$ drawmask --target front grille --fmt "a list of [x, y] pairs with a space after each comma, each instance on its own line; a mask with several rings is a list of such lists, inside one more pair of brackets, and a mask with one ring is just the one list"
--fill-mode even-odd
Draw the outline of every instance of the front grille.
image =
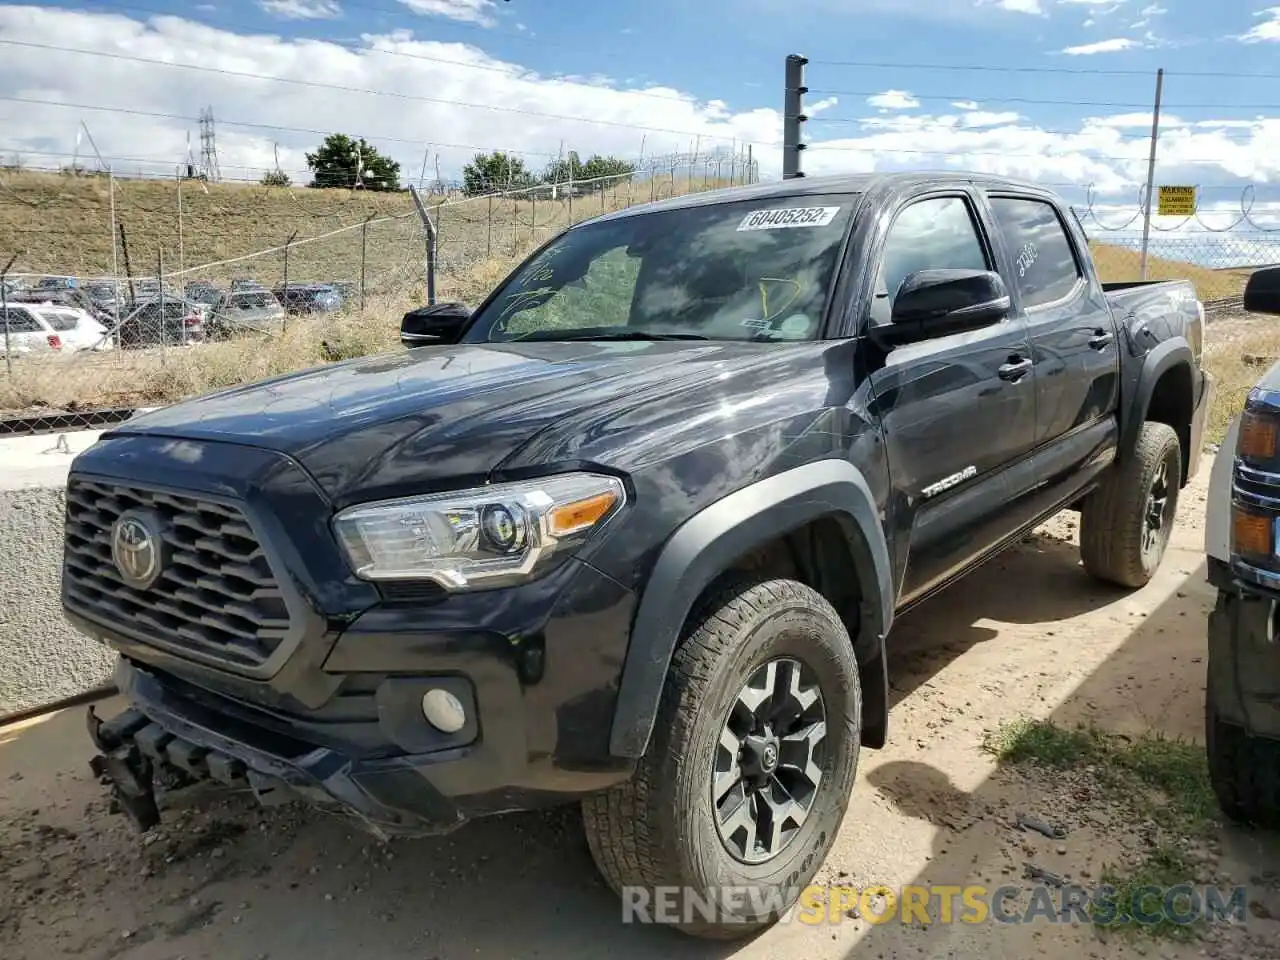
[[[244, 668], [260, 666], [280, 646], [290, 628], [289, 613], [278, 583], [244, 514], [237, 507], [192, 497], [73, 477], [68, 482], [64, 560], [64, 590], [67, 604], [77, 612], [145, 640]], [[161, 535], [168, 547], [162, 574], [150, 587], [141, 590], [126, 583], [114, 564], [111, 543], [113, 524], [122, 513], [133, 508], [151, 511], [162, 519]]]

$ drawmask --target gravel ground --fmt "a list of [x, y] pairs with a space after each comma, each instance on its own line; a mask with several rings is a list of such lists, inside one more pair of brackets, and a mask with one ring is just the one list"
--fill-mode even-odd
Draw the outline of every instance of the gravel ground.
[[[1249, 885], [1248, 924], [1216, 927], [1188, 944], [1106, 933], [1084, 923], [873, 923], [853, 912], [831, 925], [782, 924], [746, 945], [703, 944], [657, 928], [622, 924], [620, 906], [594, 873], [575, 810], [497, 818], [436, 840], [381, 845], [315, 813], [291, 807], [260, 810], [246, 797], [214, 793], [186, 798], [156, 834], [139, 838], [108, 806], [86, 767], [91, 752], [79, 708], [0, 731], [0, 959], [123, 958], [128, 960], [430, 958], [716, 958], [734, 956], [772, 960], [1031, 956], [1280, 958], [1279, 891], [1280, 845], [1274, 837], [1218, 827], [1195, 839], [1173, 839], [1190, 850], [1200, 881]], [[1119, 793], [1096, 771], [998, 765], [982, 747], [988, 731], [1021, 717], [1047, 718], [1070, 727], [1083, 720], [1130, 738], [1152, 733], [1198, 741], [1203, 713], [1205, 616], [1212, 601], [1202, 559], [1204, 496], [1209, 460], [1183, 498], [1173, 545], [1156, 580], [1135, 594], [1109, 590], [1089, 581], [1077, 563], [1074, 516], [1065, 515], [898, 622], [893, 635], [891, 744], [864, 754], [849, 815], [818, 880], [835, 884], [1019, 883], [1025, 861], [1083, 884], [1095, 883], [1109, 865], [1138, 862], [1157, 840], [1137, 798]], [[1020, 812], [1064, 826], [1065, 838], [1047, 838], [1012, 826]]]

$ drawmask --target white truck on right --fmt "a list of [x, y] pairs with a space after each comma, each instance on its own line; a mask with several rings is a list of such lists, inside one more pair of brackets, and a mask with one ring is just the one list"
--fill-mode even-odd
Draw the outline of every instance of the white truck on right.
[[[1217, 591], [1216, 605], [1209, 615], [1206, 691], [1206, 749], [1211, 781], [1222, 810], [1235, 821], [1266, 827], [1280, 827], [1280, 532], [1280, 365], [1277, 361], [1249, 392], [1243, 411], [1230, 424], [1211, 473], [1206, 529], [1207, 578]], [[1255, 271], [1247, 285], [1243, 300], [1246, 311], [1280, 316], [1280, 271], [1280, 267]]]

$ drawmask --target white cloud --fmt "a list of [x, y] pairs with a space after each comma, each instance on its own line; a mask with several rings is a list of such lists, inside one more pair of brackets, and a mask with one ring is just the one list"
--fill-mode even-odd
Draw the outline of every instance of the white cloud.
[[1142, 8], [1139, 12], [1139, 16], [1146, 17], [1151, 17], [1163, 15], [1168, 13], [1167, 8], [1162, 7], [1157, 4], [1152, 4]]
[[1032, 15], [1043, 15], [1044, 11], [1039, 0], [995, 0], [995, 6], [1007, 11]]
[[1083, 22], [1082, 27], [1086, 28], [1094, 26], [1096, 24], [1096, 20], [1092, 18], [1088, 18]]
[[1255, 17], [1267, 17], [1268, 19], [1254, 26], [1238, 38], [1244, 42], [1250, 43], [1270, 41], [1280, 41], [1280, 7], [1272, 7], [1255, 13]]
[[1060, 4], [1081, 5], [1094, 7], [1105, 6], [1119, 6], [1112, 0], [1059, 0]]
[[910, 109], [918, 107], [921, 103], [908, 92], [891, 89], [867, 98], [867, 103], [884, 111]]
[[484, 26], [492, 26], [497, 22], [491, 14], [496, 4], [491, 0], [398, 0], [412, 12], [424, 16], [440, 17], [462, 22], [474, 23]]
[[1062, 50], [1062, 53], [1073, 56], [1083, 56], [1124, 51], [1141, 45], [1138, 41], [1128, 38], [1113, 38], [1081, 45], [1068, 47]]
[[342, 9], [337, 0], [256, 0], [259, 8], [269, 14], [288, 20], [304, 20], [333, 19], [342, 16]]
[[960, 126], [971, 128], [1005, 126], [1016, 123], [1022, 118], [1019, 113], [1011, 111], [995, 112], [977, 110], [966, 112], [960, 119]]
[[[659, 155], [700, 145], [702, 153], [750, 144], [767, 180], [780, 172], [781, 115], [775, 107], [696, 98], [674, 87], [622, 89], [536, 73], [469, 44], [416, 40], [411, 34], [367, 35], [349, 47], [313, 40], [237, 34], [169, 16], [142, 22], [120, 14], [95, 14], [45, 7], [0, 6], [0, 38], [72, 47], [153, 59], [401, 94], [379, 96], [113, 59], [8, 46], [0, 60], [0, 95], [122, 109], [119, 113], [0, 100], [0, 158], [20, 157], [28, 166], [60, 167], [71, 160], [78, 121], [86, 121], [100, 149], [123, 173], [171, 176], [190, 136], [199, 150], [196, 107], [213, 104], [223, 177], [254, 181], [273, 166], [276, 143], [282, 168], [298, 183], [307, 182], [304, 155], [329, 131], [362, 136], [403, 164], [406, 179], [417, 177], [426, 150], [450, 179], [478, 149], [519, 151], [533, 169], [541, 169], [561, 148], [629, 157]], [[809, 174], [929, 167], [979, 170], [1055, 184], [1093, 184], [1100, 195], [1131, 197], [1145, 176], [1150, 118], [1141, 111], [1049, 125], [1004, 109], [998, 100], [944, 102], [921, 114], [916, 98], [904, 90], [887, 90], [873, 98], [861, 123], [821, 102], [811, 103], [804, 166]], [[1239, 178], [1263, 184], [1280, 182], [1280, 119], [1216, 120], [1201, 112], [1195, 121], [1163, 116], [1159, 167], [1166, 182], [1207, 184]], [[725, 98], [741, 94], [737, 86], [720, 92]]]
[[805, 112], [809, 117], [813, 117], [822, 112], [830, 109], [838, 105], [839, 100], [836, 96], [831, 96], [806, 105]]

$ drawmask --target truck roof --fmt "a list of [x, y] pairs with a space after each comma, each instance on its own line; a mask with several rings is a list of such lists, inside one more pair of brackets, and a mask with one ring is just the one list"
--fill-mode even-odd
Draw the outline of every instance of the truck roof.
[[973, 171], [934, 171], [923, 170], [798, 178], [731, 187], [669, 198], [601, 215], [581, 222], [586, 223], [623, 218], [660, 210], [671, 210], [744, 200], [778, 200], [814, 195], [866, 192], [874, 188], [906, 190], [923, 184], [974, 183], [989, 187], [1006, 187], [1045, 193], [1048, 188], [1034, 182]]

